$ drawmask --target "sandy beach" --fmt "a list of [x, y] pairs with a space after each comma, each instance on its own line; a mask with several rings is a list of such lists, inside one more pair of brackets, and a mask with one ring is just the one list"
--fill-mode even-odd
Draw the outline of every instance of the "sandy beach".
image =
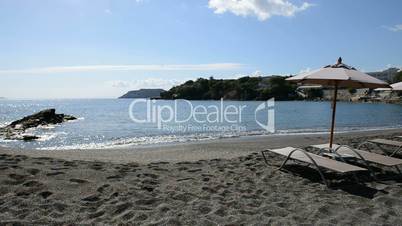
[[[402, 207], [402, 177], [392, 169], [376, 168], [379, 180], [375, 181], [366, 174], [359, 175], [362, 184], [355, 184], [350, 178], [332, 173], [326, 174], [333, 184], [331, 189], [322, 184], [316, 171], [307, 167], [291, 164], [286, 167], [286, 171], [277, 171], [276, 167], [281, 163], [282, 158], [271, 154], [269, 160], [270, 166], [265, 164], [259, 152], [264, 149], [289, 146], [302, 147], [327, 141], [328, 134], [321, 135], [297, 135], [236, 138], [190, 143], [116, 149], [47, 151], [41, 150], [19, 150], [0, 147], [0, 224], [32, 225], [57, 224], [75, 225], [94, 224], [167, 225], [331, 225], [401, 225]], [[355, 146], [364, 140], [375, 137], [390, 138], [402, 134], [402, 130], [393, 130], [343, 133], [336, 135], [336, 142]]]

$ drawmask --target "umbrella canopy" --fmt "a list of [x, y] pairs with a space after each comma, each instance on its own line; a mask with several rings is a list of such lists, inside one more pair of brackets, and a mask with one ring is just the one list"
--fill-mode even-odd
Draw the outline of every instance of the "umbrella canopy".
[[393, 90], [398, 91], [402, 91], [402, 82], [397, 82], [399, 83], [395, 83], [390, 85], [392, 89]]
[[332, 148], [335, 119], [337, 93], [338, 87], [351, 88], [390, 88], [390, 86], [385, 82], [362, 72], [356, 70], [355, 68], [342, 63], [342, 58], [340, 57], [335, 65], [329, 65], [319, 69], [309, 72], [298, 75], [287, 79], [288, 81], [300, 83], [305, 84], [317, 84], [327, 86], [333, 86], [334, 90], [332, 120], [330, 135], [330, 148]]
[[287, 79], [289, 81], [307, 84], [318, 84], [326, 86], [335, 86], [349, 88], [389, 88], [389, 85], [385, 82], [369, 75], [365, 73], [358, 71], [354, 68], [342, 63], [342, 58], [339, 58], [337, 63], [334, 65], [329, 65], [319, 69], [309, 72], [298, 75]]

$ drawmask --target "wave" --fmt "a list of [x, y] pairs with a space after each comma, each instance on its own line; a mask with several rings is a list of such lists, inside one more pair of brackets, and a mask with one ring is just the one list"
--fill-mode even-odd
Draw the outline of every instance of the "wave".
[[[58, 146], [42, 147], [36, 148], [40, 150], [67, 150], [104, 149], [125, 148], [133, 146], [160, 145], [165, 144], [178, 143], [202, 141], [221, 139], [241, 137], [262, 136], [300, 135], [329, 134], [328, 128], [308, 128], [306, 129], [292, 129], [278, 130], [274, 133], [269, 133], [265, 131], [251, 131], [236, 133], [206, 133], [200, 134], [178, 135], [169, 135], [149, 136], [126, 138], [120, 138], [115, 140], [100, 142], [95, 142], [76, 144], [64, 145]], [[367, 131], [386, 130], [402, 128], [402, 125], [395, 125], [397, 126], [377, 127], [348, 127], [338, 128], [335, 133], [360, 132]], [[55, 137], [49, 136], [48, 139], [51, 139]]]

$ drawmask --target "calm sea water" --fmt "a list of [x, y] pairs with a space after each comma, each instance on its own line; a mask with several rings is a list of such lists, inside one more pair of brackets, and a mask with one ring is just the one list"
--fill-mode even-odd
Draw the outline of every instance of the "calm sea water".
[[[275, 133], [270, 133], [260, 126], [255, 120], [263, 124], [267, 123], [267, 110], [254, 111], [265, 102], [253, 101], [223, 101], [223, 107], [221, 101], [190, 101], [193, 108], [197, 107], [198, 116], [182, 123], [171, 121], [164, 123], [158, 129], [158, 124], [151, 121], [146, 123], [134, 122], [130, 117], [130, 105], [133, 100], [125, 99], [81, 99], [77, 100], [0, 100], [0, 126], [4, 126], [14, 120], [47, 108], [56, 108], [57, 112], [76, 116], [80, 119], [59, 125], [39, 128], [27, 131], [27, 133], [39, 135], [41, 140], [29, 142], [0, 140], [0, 145], [12, 147], [43, 149], [83, 149], [121, 147], [125, 147], [133, 145], [142, 145], [215, 139], [240, 136], [288, 134], [301, 133], [320, 133], [327, 132], [330, 124], [331, 107], [329, 102], [283, 101], [277, 101], [271, 110], [275, 109]], [[336, 131], [364, 130], [383, 128], [402, 128], [402, 105], [339, 102], [337, 112]], [[187, 118], [191, 110], [190, 102], [179, 102], [176, 107], [174, 101], [160, 100], [149, 103], [152, 109], [165, 106], [161, 114], [162, 119], [169, 119], [171, 112], [166, 108], [171, 107], [179, 120]], [[241, 116], [234, 114], [228, 116], [229, 122], [222, 119], [220, 113], [216, 115], [212, 114], [214, 110], [228, 107], [230, 105], [234, 105], [228, 111], [233, 113], [235, 107], [242, 108]], [[138, 103], [131, 110], [131, 114], [138, 119], [145, 119], [147, 115], [147, 105], [143, 103]], [[208, 119], [214, 122], [208, 123], [200, 123], [195, 120], [203, 121]], [[148, 116], [159, 118], [151, 112]], [[203, 106], [208, 111], [203, 112]]]

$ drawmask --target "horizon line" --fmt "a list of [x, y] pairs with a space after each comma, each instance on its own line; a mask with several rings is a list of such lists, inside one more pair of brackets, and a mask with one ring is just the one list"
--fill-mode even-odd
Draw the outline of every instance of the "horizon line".
[[40, 74], [63, 73], [90, 72], [115, 71], [203, 71], [226, 70], [237, 70], [243, 68], [245, 64], [235, 63], [211, 63], [209, 64], [138, 64], [116, 65], [97, 65], [63, 66], [43, 67], [23, 69], [6, 69], [0, 70], [0, 75], [5, 74]]

